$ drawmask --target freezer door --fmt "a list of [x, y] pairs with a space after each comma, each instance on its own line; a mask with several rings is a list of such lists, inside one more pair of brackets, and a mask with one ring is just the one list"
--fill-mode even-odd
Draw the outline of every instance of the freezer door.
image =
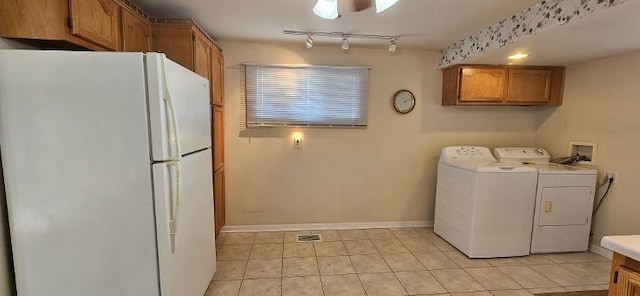
[[152, 156], [154, 161], [178, 160], [179, 156], [203, 149], [211, 147], [209, 103], [209, 82], [204, 78], [166, 58], [164, 54], [152, 53], [146, 53], [148, 99], [151, 134]]
[[[159, 163], [153, 165], [153, 174], [155, 193], [156, 214], [158, 234], [158, 246], [161, 286], [162, 296], [203, 296], [216, 270], [215, 243], [211, 162], [211, 151], [208, 149], [197, 153], [186, 156], [179, 162]], [[174, 224], [174, 234], [172, 234], [170, 224]]]
[[63, 296], [122, 296], [159, 295], [154, 213], [149, 152], [144, 66], [142, 53], [118, 53], [23, 51], [0, 51], [0, 144], [18, 296]]

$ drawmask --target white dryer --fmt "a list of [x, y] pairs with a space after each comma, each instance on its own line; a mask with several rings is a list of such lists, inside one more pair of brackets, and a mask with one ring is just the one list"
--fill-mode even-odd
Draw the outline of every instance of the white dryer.
[[536, 169], [539, 175], [537, 184], [534, 219], [531, 246], [531, 253], [573, 252], [586, 251], [588, 248], [597, 174], [597, 170], [558, 164], [549, 162], [550, 155], [542, 148], [516, 147], [508, 148], [494, 148], [494, 155], [498, 160], [508, 162], [523, 163]]
[[434, 231], [470, 258], [481, 258], [522, 256], [530, 254], [532, 222], [537, 176], [535, 169], [523, 165], [497, 162], [487, 147], [447, 147], [442, 150], [438, 168]]

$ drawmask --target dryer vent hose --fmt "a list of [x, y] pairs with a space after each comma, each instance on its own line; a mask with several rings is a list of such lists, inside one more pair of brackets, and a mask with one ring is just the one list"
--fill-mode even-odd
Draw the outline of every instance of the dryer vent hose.
[[588, 161], [592, 160], [588, 157], [583, 155], [577, 154], [575, 156], [571, 156], [553, 159], [549, 161], [551, 162], [561, 164], [566, 164], [571, 165], [575, 164], [580, 161]]

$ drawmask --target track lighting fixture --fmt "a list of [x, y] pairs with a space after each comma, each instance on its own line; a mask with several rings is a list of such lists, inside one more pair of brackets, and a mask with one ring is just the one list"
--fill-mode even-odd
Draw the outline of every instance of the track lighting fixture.
[[396, 52], [397, 48], [397, 43], [395, 38], [394, 38], [390, 40], [389, 41], [389, 52]]
[[312, 48], [314, 44], [314, 40], [311, 36], [316, 36], [332, 38], [340, 38], [341, 42], [341, 49], [344, 51], [348, 51], [350, 48], [350, 39], [369, 39], [388, 40], [388, 48], [389, 52], [395, 52], [397, 48], [397, 36], [378, 35], [364, 34], [355, 34], [339, 32], [324, 32], [302, 31], [298, 31], [286, 30], [282, 33], [289, 35], [301, 35], [306, 37], [304, 44], [307, 48]]
[[342, 40], [342, 45], [341, 47], [342, 51], [348, 51], [349, 49], [349, 43], [348, 38], [344, 37]]
[[306, 47], [307, 48], [309, 49], [313, 47], [313, 43], [314, 41], [311, 36], [312, 35], [307, 35], [307, 37], [304, 43]]

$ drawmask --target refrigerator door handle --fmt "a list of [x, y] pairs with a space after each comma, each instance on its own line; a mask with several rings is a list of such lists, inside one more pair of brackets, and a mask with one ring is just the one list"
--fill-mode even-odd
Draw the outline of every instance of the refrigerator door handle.
[[181, 167], [180, 162], [176, 161], [170, 161], [166, 163], [168, 167], [174, 167], [176, 171], [174, 179], [174, 174], [169, 173], [170, 179], [170, 188], [171, 188], [169, 197], [170, 209], [169, 225], [169, 229], [171, 244], [171, 249], [172, 253], [175, 252], [176, 247], [175, 244], [175, 237], [178, 233], [178, 225], [180, 204], [181, 188]]
[[163, 57], [161, 60], [163, 76], [164, 81], [163, 84], [163, 90], [164, 94], [163, 98], [166, 106], [168, 107], [170, 115], [170, 124], [173, 134], [173, 138], [169, 137], [169, 142], [173, 141], [174, 148], [173, 146], [174, 155], [169, 155], [169, 161], [180, 161], [181, 157], [180, 137], [179, 132], [177, 116], [173, 99], [171, 98], [171, 94], [168, 83], [168, 80], [165, 61], [167, 59]]

